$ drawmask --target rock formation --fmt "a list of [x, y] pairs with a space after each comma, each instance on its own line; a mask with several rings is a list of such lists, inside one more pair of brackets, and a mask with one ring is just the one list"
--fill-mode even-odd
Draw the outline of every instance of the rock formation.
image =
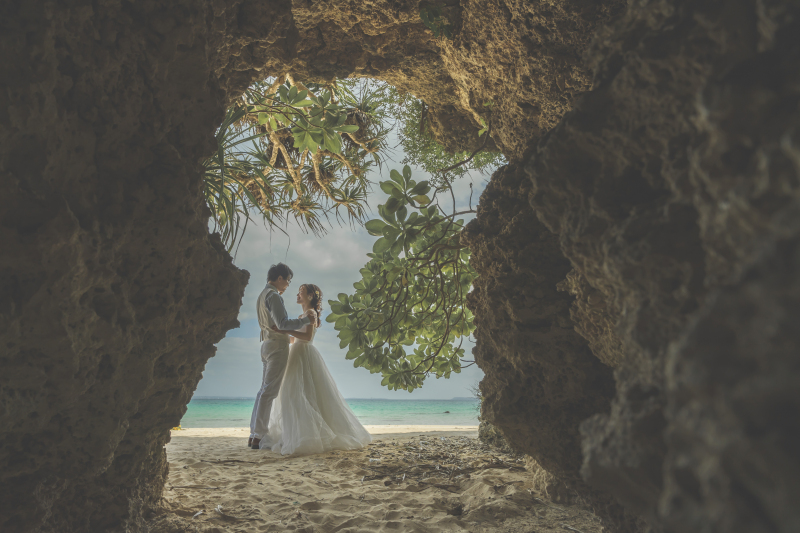
[[[192, 32], [170, 32], [168, 18], [133, 12], [116, 3], [85, 5], [19, 2], [1, 6], [0, 172], [4, 200], [0, 228], [0, 341], [0, 532], [138, 530], [145, 510], [159, 501], [167, 468], [164, 447], [170, 428], [178, 424], [216, 344], [236, 322], [248, 274], [235, 268], [217, 236], [208, 235], [208, 210], [202, 198], [198, 161], [212, 147], [210, 137], [224, 101], [202, 61], [203, 47]], [[154, 25], [165, 32], [160, 39]]]
[[469, 302], [479, 320], [477, 358], [484, 371], [484, 415], [505, 437], [595, 507], [611, 531], [794, 531], [800, 528], [797, 438], [800, 433], [800, 344], [797, 331], [800, 218], [798, 209], [800, 10], [794, 3], [765, 0], [708, 1], [469, 0], [439, 3], [454, 28], [452, 40], [435, 39], [419, 21], [419, 0], [318, 1], [220, 0], [49, 2], [17, 0], [0, 5], [0, 172], [4, 201], [0, 231], [0, 341], [0, 531], [138, 531], [159, 497], [166, 469], [163, 444], [181, 416], [215, 344], [235, 323], [247, 274], [235, 268], [216, 237], [208, 234], [199, 163], [213, 148], [213, 132], [229, 103], [255, 79], [288, 72], [303, 80], [353, 75], [379, 77], [421, 97], [431, 106], [431, 125], [446, 146], [462, 149], [477, 146], [480, 118], [491, 122], [493, 147], [504, 152], [512, 163], [495, 173], [466, 235], [480, 276]]
[[[540, 143], [523, 165], [532, 213], [556, 238], [572, 269], [558, 285], [576, 297], [570, 316], [598, 359], [615, 370], [616, 393], [609, 412], [597, 414], [580, 424], [583, 457], [582, 476], [592, 487], [612, 492], [627, 510], [645, 518], [653, 529], [673, 531], [793, 531], [800, 523], [796, 507], [788, 503], [800, 495], [797, 479], [800, 458], [794, 443], [800, 411], [800, 336], [786, 327], [800, 302], [796, 291], [800, 160], [798, 156], [800, 32], [798, 7], [779, 2], [661, 2], [634, 3], [622, 18], [601, 33], [591, 54], [596, 74], [593, 87]], [[508, 259], [481, 243], [506, 230], [503, 241], [515, 239], [513, 224], [528, 213], [508, 212], [508, 204], [495, 206], [487, 194], [468, 241], [482, 245], [475, 250], [484, 275], [471, 305], [480, 318], [478, 357], [486, 367], [523, 369], [522, 362], [549, 356], [513, 345], [529, 333], [505, 319], [485, 327], [488, 311], [515, 305], [506, 292], [493, 289], [506, 283], [508, 267], [519, 269], [515, 254]], [[517, 390], [498, 369], [484, 383], [484, 399], [498, 426], [527, 443], [543, 429], [531, 419], [527, 436], [508, 422], [503, 397]], [[540, 277], [551, 273], [550, 261], [525, 261], [532, 290]], [[545, 382], [561, 378], [560, 369], [532, 375]], [[493, 176], [492, 184], [506, 181], [506, 170]], [[515, 382], [532, 379], [526, 370]], [[495, 221], [506, 217], [504, 230]]]

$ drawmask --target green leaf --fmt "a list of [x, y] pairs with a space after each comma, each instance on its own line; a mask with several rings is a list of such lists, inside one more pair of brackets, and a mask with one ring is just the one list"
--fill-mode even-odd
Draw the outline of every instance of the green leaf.
[[377, 254], [384, 252], [391, 247], [392, 243], [385, 238], [386, 237], [382, 237], [376, 241], [373, 246], [373, 252]]
[[341, 140], [340, 136], [334, 133], [329, 135], [326, 130], [324, 134], [325, 141], [325, 145], [328, 150], [336, 154], [340, 154], [342, 149]]
[[374, 219], [369, 221], [365, 225], [365, 227], [369, 233], [376, 236], [381, 235], [383, 230], [389, 225], [381, 220]]
[[396, 190], [397, 186], [396, 184], [395, 184], [391, 181], [384, 181], [380, 182], [380, 187], [384, 192], [388, 194], [392, 194], [392, 192]]
[[391, 213], [393, 213], [398, 210], [401, 206], [401, 205], [400, 201], [396, 198], [395, 197], [390, 197], [385, 205], [386, 210]]
[[407, 165], [405, 165], [403, 169], [403, 176], [406, 184], [408, 184], [410, 179], [411, 179], [412, 173], [411, 168]]
[[296, 148], [301, 149], [305, 146], [306, 142], [306, 133], [304, 132], [300, 132], [294, 135], [294, 145], [292, 145]]
[[424, 181], [417, 184], [411, 189], [410, 194], [411, 196], [422, 195], [426, 194], [432, 189], [427, 181]]
[[405, 219], [407, 215], [407, 209], [404, 205], [397, 210], [396, 214], [398, 221], [403, 222]]
[[390, 178], [395, 182], [402, 188], [400, 189], [404, 189], [405, 185], [403, 177], [399, 172], [395, 170], [391, 170], [390, 173]]
[[360, 128], [356, 125], [341, 125], [343, 126], [338, 126], [334, 128], [337, 131], [347, 133], [353, 133], [357, 132]]
[[417, 195], [419, 196], [414, 196], [413, 199], [414, 201], [421, 205], [425, 205], [429, 204], [431, 200], [428, 196], [424, 195]]
[[397, 257], [403, 249], [404, 240], [402, 239], [398, 239], [392, 245], [390, 250], [390, 254], [394, 257]]
[[[384, 220], [389, 224], [394, 226], [398, 225], [397, 224], [396, 218], [393, 212], [388, 210], [385, 205], [379, 205], [379, 212]], [[387, 204], [389, 203], [387, 200]]]
[[399, 236], [403, 232], [400, 229], [387, 225], [384, 229], [382, 233], [385, 238], [392, 244]]

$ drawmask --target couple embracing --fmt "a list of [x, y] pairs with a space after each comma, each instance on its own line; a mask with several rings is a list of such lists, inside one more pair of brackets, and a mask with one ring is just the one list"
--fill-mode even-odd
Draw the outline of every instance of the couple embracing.
[[261, 328], [261, 356], [263, 364], [262, 385], [257, 395], [251, 419], [249, 446], [254, 449], [269, 449], [284, 454], [313, 454], [335, 449], [352, 449], [361, 448], [373, 439], [357, 419], [341, 395], [320, 354], [312, 343], [320, 322], [322, 291], [314, 284], [301, 285], [297, 294], [297, 303], [302, 306], [303, 312], [298, 319], [289, 319], [281, 296], [291, 283], [293, 273], [287, 265], [280, 263], [271, 267], [268, 273], [268, 283], [259, 296], [256, 304], [259, 324]]

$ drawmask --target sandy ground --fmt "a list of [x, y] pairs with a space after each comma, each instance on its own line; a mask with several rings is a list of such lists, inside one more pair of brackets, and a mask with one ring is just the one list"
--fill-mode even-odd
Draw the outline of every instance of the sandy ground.
[[468, 426], [366, 426], [375, 439], [367, 448], [353, 451], [337, 451], [311, 456], [288, 456], [246, 448], [247, 430], [231, 428], [175, 430], [167, 447], [170, 470], [165, 493], [165, 511], [149, 520], [153, 532], [265, 532], [293, 530], [311, 533], [440, 532], [452, 531], [530, 533], [561, 532], [600, 533], [602, 529], [594, 514], [577, 506], [554, 505], [545, 498], [543, 471], [521, 459], [504, 455], [477, 442], [477, 428]]

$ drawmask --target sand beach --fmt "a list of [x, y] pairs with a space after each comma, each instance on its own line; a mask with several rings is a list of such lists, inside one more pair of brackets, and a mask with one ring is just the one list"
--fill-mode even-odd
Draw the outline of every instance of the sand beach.
[[562, 532], [601, 533], [600, 521], [584, 507], [551, 502], [546, 492], [546, 475], [533, 461], [502, 453], [477, 441], [477, 426], [367, 426], [375, 441], [361, 450], [332, 452], [309, 456], [284, 456], [267, 451], [246, 448], [247, 428], [215, 428], [174, 430], [166, 447], [170, 469], [164, 496], [164, 512], [150, 520], [153, 532], [257, 532], [294, 531], [325, 533], [425, 532], [462, 531], [479, 533], [493, 531], [528, 533]]

